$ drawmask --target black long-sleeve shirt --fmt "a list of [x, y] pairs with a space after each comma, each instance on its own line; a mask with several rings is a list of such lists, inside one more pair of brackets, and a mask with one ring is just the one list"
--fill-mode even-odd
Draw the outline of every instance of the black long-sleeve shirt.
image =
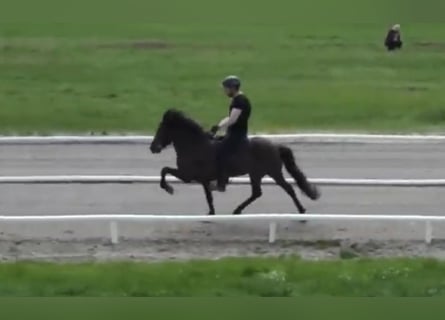
[[389, 30], [385, 40], [385, 46], [390, 46], [395, 43], [401, 43], [401, 35], [400, 31], [395, 30], [391, 29], [392, 30]]

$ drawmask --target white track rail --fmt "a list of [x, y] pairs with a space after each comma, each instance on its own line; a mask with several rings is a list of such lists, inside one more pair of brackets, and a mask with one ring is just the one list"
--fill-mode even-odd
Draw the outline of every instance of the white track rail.
[[112, 243], [119, 243], [119, 238], [118, 223], [121, 222], [162, 222], [166, 223], [171, 222], [181, 222], [185, 223], [196, 222], [208, 222], [212, 223], [225, 222], [263, 222], [269, 224], [269, 242], [272, 243], [276, 241], [277, 229], [277, 223], [285, 221], [371, 221], [404, 222], [425, 222], [425, 242], [430, 244], [433, 238], [432, 222], [445, 222], [445, 216], [423, 215], [353, 215], [331, 214], [260, 214], [203, 216], [195, 215], [173, 215], [121, 214], [111, 215], [48, 215], [0, 216], [0, 223], [25, 223], [78, 222], [93, 221], [108, 222], [110, 227], [110, 236]]
[[[119, 175], [112, 176], [104, 175], [56, 175], [52, 176], [0, 176], [0, 184], [128, 184], [132, 183], [155, 184], [160, 182], [160, 176]], [[322, 186], [328, 186], [349, 187], [353, 186], [360, 187], [445, 187], [445, 179], [332, 179], [317, 178], [308, 180], [313, 183]], [[246, 185], [250, 184], [250, 179], [243, 177], [230, 179], [230, 183], [237, 185]], [[273, 185], [276, 183], [270, 178], [263, 178], [263, 184], [268, 185]], [[165, 180], [171, 183], [183, 183], [175, 178], [170, 177]], [[293, 179], [288, 178], [287, 182], [294, 183]]]
[[[259, 134], [253, 136], [259, 136], [271, 139], [278, 142], [287, 143], [384, 143], [445, 143], [445, 135], [420, 135], [416, 134], [410, 135], [352, 134], [316, 133], [302, 133], [300, 134]], [[0, 145], [5, 145], [9, 144], [13, 145], [22, 144], [149, 144], [152, 140], [154, 136], [129, 135], [127, 136], [6, 136], [0, 137]]]

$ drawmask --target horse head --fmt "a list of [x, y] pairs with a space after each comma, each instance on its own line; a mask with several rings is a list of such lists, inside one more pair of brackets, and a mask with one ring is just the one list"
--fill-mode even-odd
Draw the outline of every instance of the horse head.
[[198, 137], [206, 137], [203, 128], [193, 120], [185, 116], [184, 113], [175, 109], [169, 109], [163, 114], [162, 118], [150, 147], [151, 153], [159, 153], [176, 140], [179, 140], [191, 143], [196, 142]]

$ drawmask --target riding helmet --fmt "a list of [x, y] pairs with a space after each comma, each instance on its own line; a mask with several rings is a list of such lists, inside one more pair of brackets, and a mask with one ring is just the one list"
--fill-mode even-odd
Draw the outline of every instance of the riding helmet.
[[223, 87], [228, 88], [232, 88], [239, 89], [241, 85], [241, 81], [240, 80], [237, 76], [232, 75], [227, 77], [222, 81], [222, 83]]

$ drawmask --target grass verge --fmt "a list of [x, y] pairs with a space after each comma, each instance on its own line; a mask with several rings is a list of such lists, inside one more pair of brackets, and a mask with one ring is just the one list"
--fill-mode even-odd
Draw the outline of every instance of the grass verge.
[[[441, 131], [445, 124], [445, 64], [444, 47], [445, 27], [437, 6], [441, 1], [413, 2], [401, 8], [382, 0], [318, 0], [283, 0], [259, 4], [255, 0], [226, 1], [221, 5], [202, 0], [176, 0], [129, 3], [115, 0], [81, 0], [72, 4], [69, 11], [57, 0], [41, 0], [25, 17], [21, 6], [11, 1], [12, 11], [5, 10], [0, 13], [0, 133], [107, 132], [153, 132], [167, 107], [183, 109], [209, 128], [226, 114], [228, 103], [219, 88], [220, 79], [229, 74], [238, 74], [245, 82], [244, 88], [253, 102], [252, 131], [346, 130], [375, 131]], [[405, 43], [402, 52], [387, 54], [382, 43], [389, 24], [401, 22]], [[386, 12], [398, 12], [396, 22]]]
[[412, 259], [370, 260], [347, 260], [316, 262], [303, 261], [297, 258], [254, 258], [250, 259], [227, 259], [216, 261], [173, 262], [152, 264], [138, 263], [65, 264], [28, 263], [0, 264], [0, 295], [7, 296], [166, 296], [274, 296], [279, 297], [300, 296], [445, 296], [445, 263], [433, 260]]

